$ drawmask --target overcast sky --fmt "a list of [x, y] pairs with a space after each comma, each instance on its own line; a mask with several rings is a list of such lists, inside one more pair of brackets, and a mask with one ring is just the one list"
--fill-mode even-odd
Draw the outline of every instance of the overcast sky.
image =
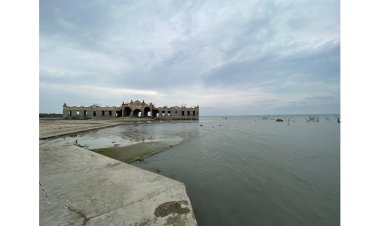
[[186, 104], [188, 106], [200, 105], [200, 115], [231, 115], [313, 113], [340, 113], [340, 17], [338, 0], [271, 0], [223, 1], [219, 0], [179, 1], [145, 1], [97, 0], [85, 1], [63, 0], [40, 0], [40, 112], [53, 113], [61, 113], [63, 104], [85, 106], [95, 103], [106, 106], [119, 106], [121, 102], [139, 99], [161, 106], [165, 105], [170, 106]]

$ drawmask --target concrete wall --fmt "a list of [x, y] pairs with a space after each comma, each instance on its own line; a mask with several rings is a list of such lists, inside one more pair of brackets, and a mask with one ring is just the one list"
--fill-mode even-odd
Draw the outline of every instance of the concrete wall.
[[158, 112], [157, 118], [162, 119], [171, 119], [176, 120], [174, 119], [185, 120], [198, 120], [199, 118], [199, 107], [190, 108], [182, 107], [164, 107], [160, 108], [157, 108]]
[[[90, 118], [107, 119], [116, 118], [116, 111], [120, 109], [117, 107], [87, 107], [79, 106], [81, 107], [73, 106], [64, 106], [63, 109], [63, 118], [68, 119], [92, 119]], [[112, 115], [108, 115], [111, 110]], [[71, 114], [70, 116], [70, 112], [71, 110]], [[104, 116], [103, 114], [104, 111]]]
[[[141, 118], [145, 117], [152, 118], [152, 119], [157, 118], [163, 120], [199, 120], [199, 106], [194, 107], [190, 108], [184, 107], [160, 107], [156, 108], [153, 104], [147, 104], [143, 102], [134, 103], [130, 103], [126, 104], [123, 103], [120, 107], [108, 107], [92, 106], [88, 107], [80, 106], [71, 106], [63, 105], [63, 119], [110, 119], [120, 117], [136, 117], [133, 112], [141, 111]], [[149, 108], [150, 115], [144, 115]], [[108, 115], [111, 110], [112, 115]], [[130, 109], [130, 113], [126, 111]], [[146, 110], [144, 113], [144, 109]]]

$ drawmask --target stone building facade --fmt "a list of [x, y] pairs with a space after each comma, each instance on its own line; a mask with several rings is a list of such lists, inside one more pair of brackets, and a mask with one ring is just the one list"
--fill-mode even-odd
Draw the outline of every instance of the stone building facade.
[[139, 100], [133, 101], [132, 100], [128, 103], [123, 103], [118, 107], [115, 106], [111, 107], [105, 107], [94, 105], [86, 107], [82, 106], [69, 106], [65, 103], [63, 106], [63, 118], [68, 119], [92, 119], [90, 118], [99, 119], [126, 118], [126, 117], [133, 118], [147, 118], [158, 119], [181, 120], [199, 120], [199, 106], [191, 107], [180, 107], [176, 106], [172, 107], [156, 107], [151, 103], [145, 103], [145, 101], [140, 102]]

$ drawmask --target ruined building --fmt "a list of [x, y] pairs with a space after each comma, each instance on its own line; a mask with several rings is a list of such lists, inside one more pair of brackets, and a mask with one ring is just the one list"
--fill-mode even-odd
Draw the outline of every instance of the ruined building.
[[133, 102], [132, 100], [128, 103], [123, 103], [118, 107], [115, 106], [111, 107], [105, 107], [94, 105], [88, 107], [80, 106], [67, 106], [66, 103], [63, 106], [63, 117], [66, 119], [88, 119], [92, 118], [103, 119], [108, 119], [124, 117], [139, 118], [150, 118], [180, 120], [199, 120], [199, 106], [191, 107], [192, 108], [184, 107], [177, 107], [179, 106], [171, 107], [155, 107], [154, 104], [150, 103], [149, 104], [144, 101], [141, 102], [137, 100]]

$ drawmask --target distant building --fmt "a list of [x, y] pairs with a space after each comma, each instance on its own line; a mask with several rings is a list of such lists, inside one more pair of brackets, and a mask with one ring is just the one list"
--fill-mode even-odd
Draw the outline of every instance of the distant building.
[[194, 107], [180, 107], [176, 106], [172, 107], [155, 107], [154, 104], [150, 103], [149, 104], [144, 101], [141, 102], [137, 100], [133, 102], [132, 100], [128, 103], [122, 103], [120, 107], [113, 106], [113, 107], [93, 105], [88, 107], [82, 106], [69, 106], [65, 103], [63, 106], [63, 118], [68, 119], [88, 119], [95, 118], [99, 119], [124, 118], [128, 117], [133, 118], [150, 118], [180, 120], [199, 120], [199, 105]]

